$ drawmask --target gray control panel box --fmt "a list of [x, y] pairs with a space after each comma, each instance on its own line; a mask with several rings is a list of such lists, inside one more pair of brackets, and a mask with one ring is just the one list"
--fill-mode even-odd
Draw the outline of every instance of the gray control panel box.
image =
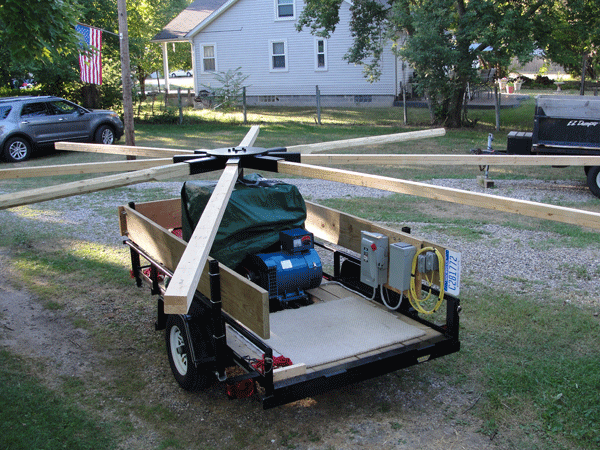
[[361, 231], [361, 270], [360, 281], [374, 288], [387, 282], [388, 256], [388, 237], [380, 233], [376, 233]]
[[399, 242], [390, 245], [389, 250], [390, 261], [389, 264], [389, 279], [388, 284], [394, 288], [402, 292], [408, 290], [410, 286], [412, 263], [416, 253], [416, 247], [407, 243]]

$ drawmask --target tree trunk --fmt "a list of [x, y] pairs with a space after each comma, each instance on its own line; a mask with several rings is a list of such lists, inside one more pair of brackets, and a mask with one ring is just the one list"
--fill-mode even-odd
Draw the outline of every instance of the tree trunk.
[[89, 84], [85, 83], [81, 90], [82, 92], [83, 107], [90, 109], [99, 109], [100, 107], [98, 90], [96, 84]]
[[582, 65], [581, 78], [580, 95], [584, 96], [585, 90], [585, 83], [586, 71], [587, 59], [587, 55], [584, 54], [582, 57]]
[[147, 97], [146, 98], [145, 85], [145, 81], [146, 77], [145, 76], [141, 76], [137, 78], [140, 84], [140, 97], [141, 101], [145, 101]]
[[445, 126], [452, 128], [460, 128], [463, 124], [462, 118], [463, 116], [463, 110], [464, 96], [466, 89], [465, 87], [461, 87], [456, 89], [452, 97], [449, 102], [448, 107], [447, 116]]

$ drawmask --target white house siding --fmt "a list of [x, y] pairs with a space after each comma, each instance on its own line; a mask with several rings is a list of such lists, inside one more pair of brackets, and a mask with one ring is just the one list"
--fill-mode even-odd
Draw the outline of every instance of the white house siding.
[[[343, 58], [352, 42], [348, 27], [350, 15], [349, 6], [345, 1], [342, 5], [339, 24], [327, 43], [327, 71], [315, 70], [315, 37], [307, 30], [299, 33], [295, 29], [295, 23], [304, 3], [296, 0], [296, 19], [292, 20], [275, 20], [275, 0], [239, 0], [193, 38], [196, 63], [195, 73], [198, 91], [217, 83], [213, 74], [202, 73], [202, 44], [216, 44], [217, 72], [223, 72], [240, 67], [243, 74], [248, 76], [246, 82], [248, 103], [313, 105], [317, 84], [322, 97], [322, 105], [333, 104], [353, 104], [376, 106], [391, 106], [401, 80], [401, 61], [397, 61], [390, 49], [382, 56], [382, 76], [378, 82], [370, 83], [363, 77], [363, 67], [349, 64]], [[270, 43], [274, 40], [285, 40], [287, 44], [287, 71], [277, 72], [270, 71]]]

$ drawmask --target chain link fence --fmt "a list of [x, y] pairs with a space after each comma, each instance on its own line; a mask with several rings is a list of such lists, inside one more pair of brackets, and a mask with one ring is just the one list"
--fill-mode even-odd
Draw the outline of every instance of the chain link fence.
[[250, 122], [252, 114], [280, 114], [285, 111], [287, 120], [295, 116], [301, 121], [305, 121], [309, 115], [315, 123], [321, 125], [342, 114], [346, 116], [351, 115], [351, 119], [355, 124], [376, 122], [381, 125], [390, 124], [405, 124], [409, 123], [407, 107], [422, 107], [427, 105], [414, 96], [411, 91], [400, 88], [398, 94], [375, 94], [353, 93], [342, 95], [333, 94], [315, 84], [311, 93], [304, 92], [297, 95], [284, 95], [264, 94], [253, 90], [252, 86], [245, 87], [237, 94], [235, 99], [225, 98], [216, 91], [203, 88], [196, 94], [192, 88], [179, 88], [166, 91], [163, 86], [160, 90], [148, 90], [145, 96], [138, 95], [135, 104], [136, 118], [144, 120], [157, 120], [162, 116], [179, 117], [181, 122], [188, 116], [198, 115], [205, 111], [242, 114], [244, 123]]

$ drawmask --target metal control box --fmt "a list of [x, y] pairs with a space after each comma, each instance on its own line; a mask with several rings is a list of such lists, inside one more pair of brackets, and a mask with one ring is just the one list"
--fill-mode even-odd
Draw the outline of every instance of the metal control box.
[[360, 281], [374, 288], [387, 282], [388, 256], [388, 237], [380, 233], [376, 233], [361, 231], [361, 272]]
[[389, 279], [388, 284], [392, 287], [402, 292], [407, 290], [410, 288], [410, 284], [412, 265], [416, 252], [416, 247], [407, 243], [399, 242], [390, 245], [389, 250]]

